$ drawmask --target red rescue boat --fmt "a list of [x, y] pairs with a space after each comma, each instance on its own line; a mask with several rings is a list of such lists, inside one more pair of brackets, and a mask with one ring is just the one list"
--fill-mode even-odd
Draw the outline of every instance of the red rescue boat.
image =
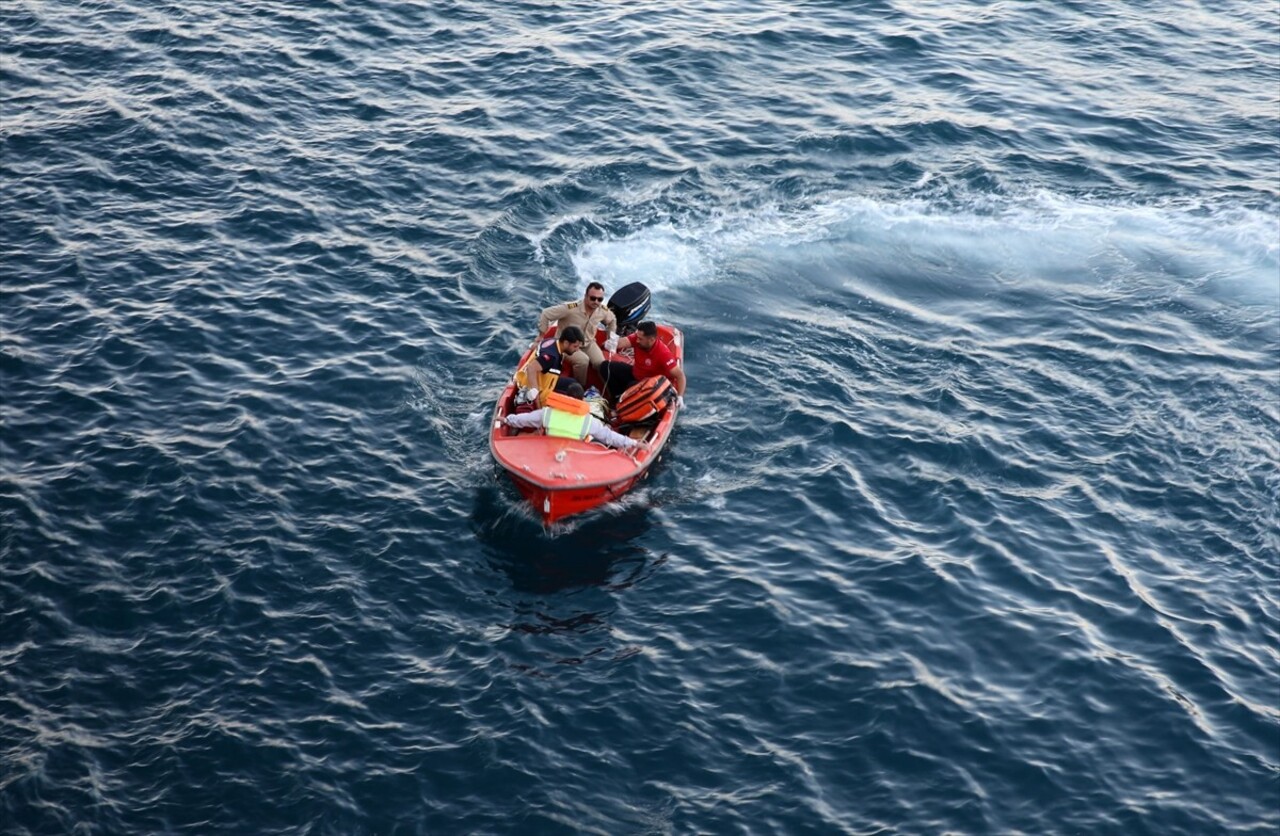
[[[630, 454], [587, 441], [553, 437], [534, 431], [512, 429], [505, 424], [505, 418], [516, 411], [517, 386], [512, 379], [497, 400], [490, 427], [490, 446], [492, 454], [539, 516], [544, 526], [619, 499], [646, 476], [651, 465], [658, 461], [671, 434], [679, 410], [674, 404], [658, 414], [656, 421], [630, 429], [620, 428], [633, 438], [646, 442], [648, 446]], [[658, 337], [666, 343], [679, 364], [683, 367], [683, 337], [681, 331], [673, 326], [658, 323]], [[516, 368], [523, 369], [542, 339], [555, 336], [554, 325], [523, 354]], [[606, 352], [604, 359], [631, 362], [630, 355]], [[589, 384], [605, 391], [595, 369], [589, 372]]]

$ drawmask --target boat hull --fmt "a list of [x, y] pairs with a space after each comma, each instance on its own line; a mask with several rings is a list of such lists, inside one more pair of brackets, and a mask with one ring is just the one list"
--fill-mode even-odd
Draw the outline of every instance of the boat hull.
[[550, 525], [568, 517], [584, 513], [621, 498], [641, 479], [643, 475], [610, 485], [589, 489], [547, 487], [522, 478], [514, 474], [509, 474], [512, 482], [531, 507], [538, 512], [544, 525]]
[[[490, 452], [544, 526], [584, 513], [621, 498], [648, 475], [649, 467], [658, 460], [673, 429], [678, 412], [674, 406], [665, 411], [644, 437], [647, 447], [632, 455], [585, 441], [550, 437], [539, 432], [517, 431], [506, 426], [505, 419], [515, 408], [516, 387], [514, 381], [506, 386], [495, 404], [490, 430]], [[681, 362], [683, 355], [683, 336], [677, 328], [659, 325], [660, 335]], [[536, 346], [536, 341], [523, 355], [517, 367], [522, 369]], [[630, 360], [622, 355], [609, 355], [612, 360]]]

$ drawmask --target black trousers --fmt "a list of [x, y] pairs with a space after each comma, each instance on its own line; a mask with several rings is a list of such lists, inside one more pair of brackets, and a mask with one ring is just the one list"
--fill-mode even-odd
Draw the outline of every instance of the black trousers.
[[615, 401], [621, 396], [623, 392], [637, 381], [633, 372], [633, 366], [629, 363], [618, 361], [606, 361], [599, 367], [599, 373], [605, 385], [607, 392], [611, 399]]

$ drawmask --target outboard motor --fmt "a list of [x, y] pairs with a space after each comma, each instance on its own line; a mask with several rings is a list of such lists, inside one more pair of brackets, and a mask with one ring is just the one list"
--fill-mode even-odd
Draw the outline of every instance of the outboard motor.
[[650, 290], [642, 282], [633, 282], [620, 288], [613, 293], [607, 304], [617, 318], [617, 331], [620, 336], [625, 336], [634, 332], [638, 323], [647, 316], [651, 303]]

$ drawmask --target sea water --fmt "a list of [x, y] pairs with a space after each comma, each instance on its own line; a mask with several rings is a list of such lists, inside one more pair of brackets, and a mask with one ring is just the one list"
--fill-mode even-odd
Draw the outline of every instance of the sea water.
[[[0, 363], [0, 829], [6, 833], [450, 834], [643, 833], [1268, 834], [1280, 829], [1280, 469], [1280, 32], [1274, 3], [691, 2], [15, 2], [0, 8]], [[623, 501], [545, 533], [488, 456], [488, 416], [546, 305], [580, 297], [589, 281], [648, 284], [655, 316], [686, 333], [687, 408], [652, 478]]]

